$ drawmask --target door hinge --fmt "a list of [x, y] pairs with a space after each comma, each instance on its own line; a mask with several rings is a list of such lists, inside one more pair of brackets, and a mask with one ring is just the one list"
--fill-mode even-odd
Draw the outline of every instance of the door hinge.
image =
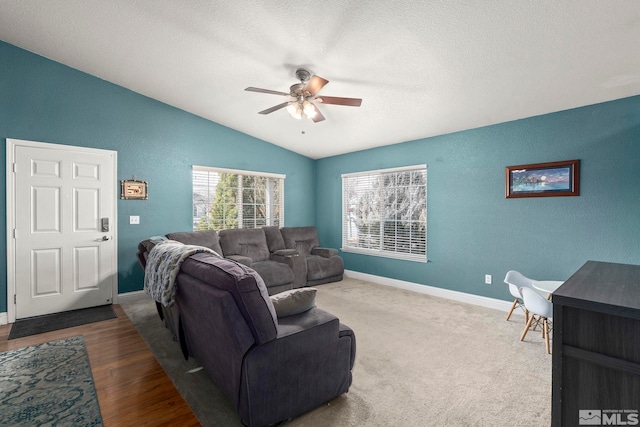
[[14, 173], [17, 172], [17, 163], [14, 162], [12, 168], [12, 170]]
[[14, 294], [14, 304], [17, 304], [17, 294]]
[[17, 231], [14, 227], [13, 232], [13, 238], [16, 239], [17, 237]]

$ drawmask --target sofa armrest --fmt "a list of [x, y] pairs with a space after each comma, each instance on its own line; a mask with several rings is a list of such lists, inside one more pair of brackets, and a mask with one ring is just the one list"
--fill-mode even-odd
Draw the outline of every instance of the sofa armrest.
[[340, 322], [334, 315], [317, 308], [313, 308], [307, 312], [279, 319], [278, 334], [276, 339], [255, 347], [246, 354], [243, 366], [243, 374], [245, 378], [241, 392], [240, 413], [244, 422], [249, 421], [249, 425], [266, 425], [296, 416], [318, 406], [339, 395], [348, 391], [352, 380], [350, 365], [353, 341], [350, 336], [340, 336]]
[[[330, 331], [325, 331], [332, 337], [337, 338], [340, 332], [339, 327], [340, 323], [336, 316], [326, 311], [316, 307], [311, 308], [311, 309], [299, 314], [278, 318], [277, 335], [276, 339], [282, 339], [296, 334], [303, 333], [309, 334], [312, 329], [319, 328], [323, 325], [335, 322], [335, 325], [330, 327]], [[317, 329], [315, 333], [319, 333], [321, 329]]]
[[227, 258], [234, 261], [249, 267], [252, 267], [252, 263], [253, 263], [252, 259], [248, 257], [239, 255], [230, 255], [225, 257]]
[[136, 256], [139, 263], [143, 270], [144, 271], [146, 267], [146, 263], [148, 256], [150, 252], [156, 244], [154, 240], [150, 239], [145, 239], [138, 244]]
[[137, 259], [143, 271], [145, 271], [146, 267], [146, 263], [148, 255], [148, 253], [146, 252], [140, 252], [140, 251], [136, 253], [136, 255]]
[[354, 365], [355, 360], [356, 348], [356, 342], [355, 335], [352, 329], [348, 326], [340, 323], [339, 328], [339, 338], [348, 337], [351, 341], [351, 357], [350, 364], [352, 370]]
[[294, 276], [293, 288], [298, 288], [306, 286], [307, 274], [307, 266], [305, 257], [299, 255], [295, 249], [282, 249], [284, 250], [279, 250], [271, 254], [271, 260], [286, 264], [292, 269]]
[[299, 254], [296, 249], [282, 249], [280, 250], [274, 251], [272, 255], [280, 256], [284, 257], [299, 256]]
[[311, 250], [311, 254], [313, 255], [317, 255], [321, 256], [325, 258], [329, 258], [333, 256], [337, 256], [339, 252], [335, 249], [331, 248], [326, 248], [316, 247]]

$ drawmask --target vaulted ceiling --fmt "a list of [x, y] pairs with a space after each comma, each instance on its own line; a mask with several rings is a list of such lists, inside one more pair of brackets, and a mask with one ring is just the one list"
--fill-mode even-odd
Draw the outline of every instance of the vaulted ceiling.
[[[4, 41], [231, 128], [313, 158], [324, 157], [494, 124], [640, 94], [640, 3], [636, 0], [490, 0], [486, 1], [350, 0], [301, 1], [281, 0], [0, 0], [0, 40]], [[287, 93], [300, 66], [330, 81], [318, 95], [363, 98], [361, 108], [318, 104], [326, 121], [295, 120], [283, 109], [262, 116], [258, 112], [287, 100], [285, 96], [243, 91], [248, 85]]]

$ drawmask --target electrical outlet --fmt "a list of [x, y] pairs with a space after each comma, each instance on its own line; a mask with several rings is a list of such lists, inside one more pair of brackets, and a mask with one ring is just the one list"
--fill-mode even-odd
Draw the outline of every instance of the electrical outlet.
[[130, 216], [130, 224], [140, 224], [140, 217], [138, 216]]
[[485, 284], [492, 284], [492, 276], [488, 274], [486, 274], [485, 277]]

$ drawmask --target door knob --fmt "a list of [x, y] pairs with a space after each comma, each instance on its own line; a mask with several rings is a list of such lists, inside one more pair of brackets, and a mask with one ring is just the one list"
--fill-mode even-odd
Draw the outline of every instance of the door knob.
[[105, 236], [102, 237], [102, 241], [107, 241], [111, 238], [110, 237], [105, 235]]

